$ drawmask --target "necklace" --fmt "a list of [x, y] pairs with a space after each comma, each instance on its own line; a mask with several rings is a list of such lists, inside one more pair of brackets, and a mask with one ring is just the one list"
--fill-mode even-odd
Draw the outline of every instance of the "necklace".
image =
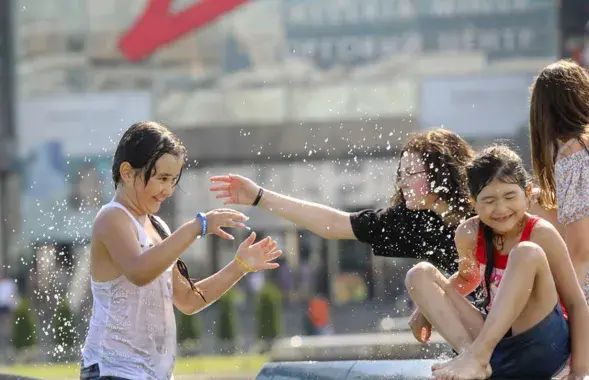
[[[503, 250], [505, 243], [505, 236], [501, 234], [497, 234], [495, 233], [493, 238], [495, 246], [499, 252], [503, 251]], [[521, 234], [523, 231], [525, 224], [525, 218], [522, 218], [520, 222], [518, 224], [518, 230], [517, 234]]]

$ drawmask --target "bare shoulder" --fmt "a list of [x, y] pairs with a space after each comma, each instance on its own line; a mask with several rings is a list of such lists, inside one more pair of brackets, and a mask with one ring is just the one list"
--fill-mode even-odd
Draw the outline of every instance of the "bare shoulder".
[[557, 230], [556, 229], [549, 221], [544, 219], [540, 217], [534, 225], [533, 229], [532, 230], [531, 237], [532, 237], [536, 234], [540, 233], [541, 234], [550, 234], [554, 233], [558, 234]]
[[531, 200], [529, 209], [529, 213], [530, 213], [544, 219], [546, 221], [547, 221], [557, 228], [557, 229], [562, 235], [564, 232], [564, 226], [558, 222], [557, 213], [557, 209], [547, 209], [541, 206], [538, 201], [538, 195], [539, 191], [535, 195], [534, 191], [531, 196]]
[[477, 215], [466, 220], [460, 224], [456, 230], [455, 235], [455, 241], [458, 249], [475, 246], [477, 242], [479, 223], [479, 218]]
[[547, 220], [540, 218], [535, 224], [530, 235], [530, 241], [534, 242], [541, 246], [547, 245], [552, 245], [561, 242], [564, 244], [564, 241], [561, 235], [555, 226]]
[[132, 221], [129, 217], [123, 210], [113, 207], [101, 211], [96, 217], [93, 224], [92, 233], [93, 237], [95, 238], [110, 234], [112, 230], [127, 231], [136, 230]]
[[478, 216], [474, 216], [462, 222], [458, 227], [456, 231], [456, 236], [466, 237], [470, 237], [474, 234], [475, 238], [478, 233], [479, 224], [480, 220]]

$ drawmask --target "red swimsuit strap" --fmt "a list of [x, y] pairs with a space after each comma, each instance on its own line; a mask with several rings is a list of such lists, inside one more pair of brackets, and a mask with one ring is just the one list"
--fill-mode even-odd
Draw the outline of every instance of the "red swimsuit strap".
[[[486, 264], [485, 244], [484, 235], [482, 229], [479, 224], [477, 243], [476, 252], [476, 258], [480, 264]], [[540, 219], [538, 216], [532, 215], [528, 220], [521, 235], [520, 241], [530, 241], [531, 233], [535, 225]], [[495, 249], [495, 254], [499, 253]]]
[[534, 226], [540, 219], [539, 217], [535, 215], [531, 215], [526, 224], [522, 233], [520, 241], [529, 241], [531, 236], [531, 232], [532, 232]]

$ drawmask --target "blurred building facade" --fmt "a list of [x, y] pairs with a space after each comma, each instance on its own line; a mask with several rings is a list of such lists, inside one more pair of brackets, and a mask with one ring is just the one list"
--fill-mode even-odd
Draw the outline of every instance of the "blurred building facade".
[[6, 266], [8, 262], [8, 254], [12, 245], [14, 220], [19, 220], [17, 203], [11, 201], [18, 192], [18, 174], [15, 170], [17, 154], [15, 140], [15, 99], [13, 95], [15, 91], [14, 39], [13, 30], [14, 19], [12, 9], [12, 3], [2, 2], [0, 6], [0, 276], [6, 273]]
[[[21, 235], [15, 255], [23, 256], [51, 246], [75, 258], [85, 257], [84, 248], [97, 207], [111, 197], [110, 156], [121, 131], [137, 120], [152, 119], [165, 123], [179, 135], [188, 147], [190, 166], [179, 191], [162, 213], [176, 226], [198, 212], [221, 206], [208, 192], [208, 176], [234, 171], [273, 189], [347, 210], [386, 206], [393, 189], [398, 150], [406, 134], [441, 124], [479, 145], [496, 138], [515, 138], [524, 146], [526, 138], [528, 88], [536, 71], [559, 56], [559, 9], [557, 0], [341, 0], [261, 0], [244, 2], [201, 27], [190, 27], [191, 19], [182, 16], [198, 11], [198, 0], [100, 0], [18, 0], [15, 11], [17, 58], [17, 131], [22, 172]], [[241, 209], [251, 217], [251, 228], [277, 237], [286, 251], [283, 268], [266, 279], [253, 276], [242, 286], [254, 290], [262, 281], [275, 280], [295, 301], [322, 290], [336, 304], [350, 304], [372, 299], [393, 301], [402, 291], [401, 275], [407, 262], [374, 258], [368, 247], [353, 241], [326, 241], [256, 209]], [[195, 244], [185, 256], [195, 274], [203, 276], [224, 265], [232, 256], [237, 246], [213, 238]], [[175, 19], [136, 28], [136, 34], [123, 39], [145, 14], [169, 7]], [[167, 29], [152, 26], [178, 24], [177, 35], [155, 35]]]
[[589, 3], [582, 0], [561, 0], [560, 22], [561, 42], [561, 50], [563, 58], [569, 58], [573, 59], [578, 63], [589, 68]]

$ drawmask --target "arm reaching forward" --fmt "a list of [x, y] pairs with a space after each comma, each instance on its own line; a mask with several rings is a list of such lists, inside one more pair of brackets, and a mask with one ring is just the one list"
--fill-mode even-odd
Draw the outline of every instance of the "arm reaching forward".
[[294, 223], [326, 239], [356, 239], [353, 231], [349, 213], [335, 209], [331, 207], [286, 196], [278, 193], [263, 189], [248, 178], [238, 175], [231, 174], [211, 177], [212, 186], [210, 190], [217, 193], [215, 198], [223, 199], [225, 205], [235, 204], [246, 205], [253, 205], [259, 195], [262, 195], [257, 206]]

